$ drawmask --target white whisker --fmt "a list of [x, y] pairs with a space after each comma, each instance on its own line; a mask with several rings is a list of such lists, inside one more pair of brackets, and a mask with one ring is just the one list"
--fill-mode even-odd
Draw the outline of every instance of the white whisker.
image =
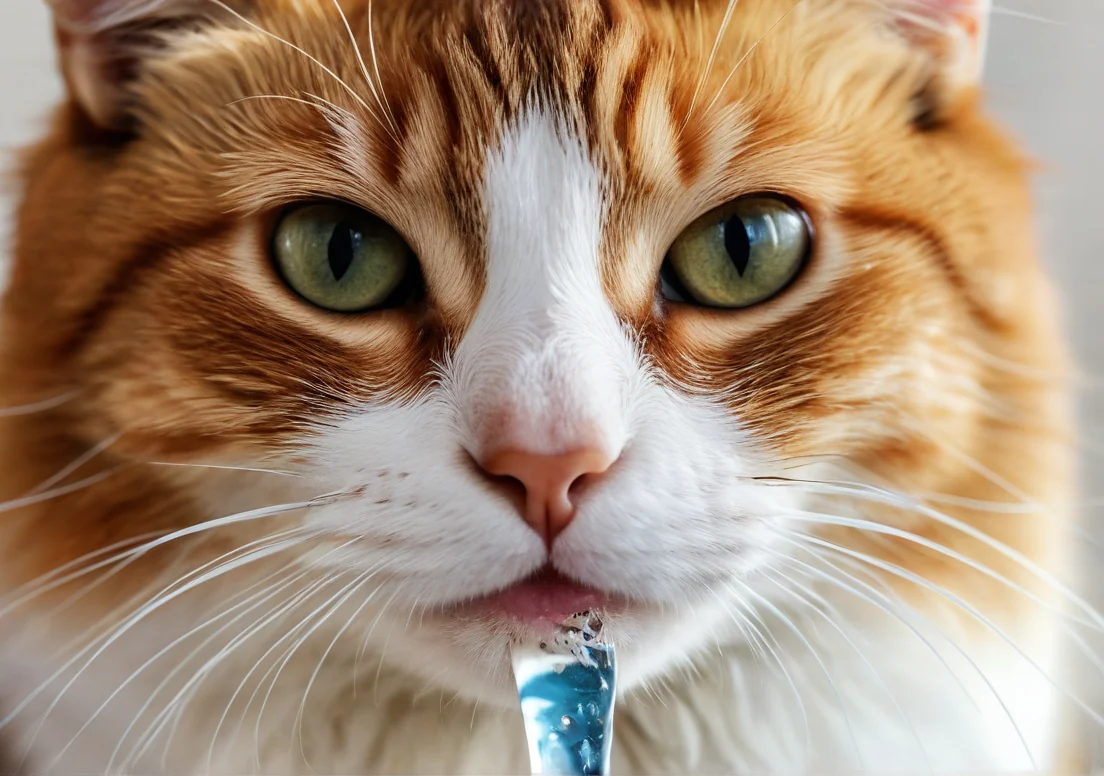
[[851, 483], [845, 485], [806, 482], [802, 484], [802, 490], [811, 494], [850, 496], [874, 503], [879, 503], [906, 509], [929, 518], [976, 540], [1017, 564], [1050, 587], [1079, 609], [1099, 626], [1104, 628], [1104, 616], [1085, 599], [1070, 587], [1062, 582], [1049, 571], [1014, 548], [970, 524], [941, 512], [901, 494], [879, 488]]
[[255, 765], [258, 770], [262, 769], [259, 747], [263, 718], [265, 710], [282, 672], [298, 650], [337, 610], [348, 598], [346, 594], [355, 590], [359, 584], [361, 577], [357, 577], [317, 607], [304, 619], [304, 623], [314, 621], [289, 649], [276, 671], [262, 700], [254, 728], [255, 740]]
[[1070, 700], [1089, 716], [1096, 724], [1104, 726], [1104, 717], [1076, 694], [1061, 685], [1001, 628], [981, 611], [957, 594], [903, 567], [839, 545], [794, 531], [786, 531], [802, 541], [811, 543], [834, 552], [842, 553], [862, 561], [908, 581], [947, 600], [975, 619], [1011, 648], [1056, 690]]
[[147, 465], [166, 467], [194, 468], [199, 469], [217, 470], [267, 474], [286, 477], [301, 477], [297, 473], [289, 471], [252, 467], [195, 463], [148, 461]]
[[[901, 602], [895, 600], [866, 581], [840, 568], [837, 564], [818, 553], [812, 554], [844, 579], [839, 578], [791, 555], [778, 556], [780, 560], [799, 569], [860, 599], [889, 615], [910, 631], [944, 667], [976, 711], [981, 712], [980, 706], [944, 656], [918, 628], [904, 617], [900, 610], [905, 611], [940, 634], [957, 653], [964, 658], [987, 685], [1002, 706], [1003, 701], [980, 668], [968, 653], [932, 621]], [[810, 548], [785, 537], [782, 538], [800, 552], [811, 552]], [[1015, 721], [1009, 712], [1008, 719], [1015, 725]]]
[[[305, 687], [294, 725], [298, 732], [300, 748], [304, 753], [304, 759], [306, 759], [302, 735], [304, 717], [310, 692], [327, 658], [337, 643], [364, 609], [373, 599], [379, 589], [377, 586], [353, 612], [342, 627], [338, 630], [321, 656]], [[354, 595], [360, 592], [379, 570], [375, 569], [361, 575], [357, 580], [357, 585], [335, 605], [335, 610], [341, 607]]]
[[865, 770], [865, 761], [855, 733], [852, 721], [843, 698], [827, 666], [814, 646], [792, 620], [774, 604], [745, 583], [737, 579], [730, 580], [741, 586], [747, 594], [755, 599], [783, 623], [798, 639], [806, 648], [823, 673], [835, 697], [846, 724], [856, 755], [861, 770]]
[[373, 16], [373, 4], [372, 0], [368, 0], [367, 11], [370, 54], [372, 59], [376, 80], [379, 85], [380, 94], [379, 98], [381, 101], [383, 109], [388, 116], [393, 127], [396, 124], [393, 113], [389, 104], [384, 90], [375, 43]]
[[60, 407], [76, 398], [80, 394], [78, 390], [53, 397], [41, 401], [19, 406], [0, 408], [0, 418], [6, 418], [28, 416], [51, 410]]
[[733, 15], [739, 3], [739, 0], [729, 0], [720, 26], [709, 55], [700, 75], [691, 99], [689, 108], [680, 128], [680, 132], [685, 128], [692, 116], [702, 89], [710, 71], [712, 69], [724, 37], [729, 27]]
[[96, 474], [67, 485], [0, 503], [0, 514], [22, 509], [81, 491], [104, 481], [122, 469], [114, 468]]
[[1044, 17], [1034, 14], [1014, 9], [994, 6], [991, 10], [992, 14], [1022, 19], [1050, 25], [1064, 27], [1069, 23]]
[[367, 102], [329, 67], [300, 47], [281, 37], [261, 27], [233, 9], [221, 0], [207, 0], [220, 7], [257, 32], [286, 46], [292, 50], [302, 55], [317, 66], [337, 83], [363, 108], [373, 117], [378, 118]]
[[[178, 646], [202, 630], [231, 614], [237, 609], [263, 595], [262, 603], [281, 589], [279, 585], [274, 585], [247, 599], [217, 614], [178, 637], [162, 648], [140, 665], [117, 686], [93, 712], [70, 739], [68, 743], [56, 753], [55, 762], [59, 761], [64, 754], [80, 736], [95, 720], [104, 709], [147, 669]], [[148, 701], [137, 712], [135, 720], [139, 719], [161, 690], [186, 664], [186, 660], [180, 662], [174, 670], [168, 673], [163, 682], [151, 693]], [[208, 643], [234, 624], [259, 604], [255, 604], [237, 615], [199, 645], [196, 651], [205, 647]], [[289, 565], [279, 571], [266, 577], [251, 587], [262, 586], [275, 576], [280, 576]], [[128, 727], [120, 740], [125, 740], [132, 727]]]
[[964, 554], [915, 533], [884, 524], [862, 519], [851, 518], [819, 513], [790, 511], [786, 513], [787, 519], [821, 525], [828, 525], [852, 528], [858, 530], [901, 539], [933, 551], [980, 573], [998, 582], [1049, 612], [1100, 632], [1104, 632], [1104, 627], [1065, 611], [1046, 601], [1014, 581]]
[[[113, 544], [70, 561], [38, 577], [14, 590], [6, 597], [7, 601], [0, 610], [0, 620], [36, 597], [47, 593], [79, 578], [102, 568], [119, 562], [119, 551], [165, 536], [167, 532], [162, 531], [139, 535]], [[109, 557], [90, 566], [81, 566], [101, 556]]]
[[[148, 615], [181, 595], [197, 586], [257, 560], [270, 557], [295, 545], [295, 542], [278, 542], [251, 552], [244, 557], [222, 564], [198, 579], [169, 594], [156, 597], [128, 618], [105, 640], [96, 648], [80, 669], [64, 684], [46, 710], [38, 726], [39, 731], [67, 693], [89, 667], [98, 658], [132, 628]], [[26, 698], [19, 706], [0, 722], [0, 730], [19, 714], [41, 691], [59, 678], [83, 656], [83, 651], [66, 662], [43, 684]], [[94, 641], [89, 647], [95, 646]]]
[[[253, 554], [243, 561], [225, 564], [175, 589], [170, 588], [147, 603], [123, 621], [115, 630], [113, 635], [97, 648], [94, 641], [64, 663], [35, 690], [26, 697], [0, 721], [0, 729], [4, 728], [24, 710], [48, 687], [56, 681], [90, 650], [96, 650], [85, 664], [60, 692], [51, 705], [52, 710], [85, 669], [111, 645], [149, 614], [194, 588], [248, 562], [275, 554], [278, 550], [263, 550]], [[224, 518], [209, 521], [181, 530], [147, 543], [122, 555], [141, 554], [178, 539], [229, 525], [258, 520], [309, 507], [322, 501], [314, 501], [259, 509]]]
[[49, 478], [25, 495], [32, 496], [43, 492], [62, 482], [92, 460], [116, 443], [122, 434], [115, 434], [86, 451]]
[[797, 0], [789, 9], [769, 27], [767, 31], [754, 43], [735, 65], [722, 83], [716, 95], [704, 111], [708, 114], [722, 97], [725, 90], [733, 77], [747, 60], [751, 57], [769, 35], [793, 13], [796, 8], [803, 4], [805, 0]]
[[[804, 736], [803, 749], [803, 758], [807, 766], [810, 752], [811, 730], [807, 711], [802, 695], [779, 653], [770, 643], [756, 624], [743, 616], [737, 617], [735, 612], [730, 609], [721, 597], [714, 592], [718, 599], [737, 625], [742, 630], [741, 620], [756, 635], [779, 668], [797, 703], [802, 719]], [[749, 602], [744, 601], [742, 596], [737, 595], [737, 600], [747, 607], [748, 611], [774, 640], [776, 646], [781, 650], [781, 646], [765, 623]]]
[[[334, 6], [340, 16], [358, 61], [363, 77], [369, 88], [377, 104], [386, 118], [387, 117], [392, 138], [397, 139], [397, 129], [393, 117], [384, 102], [370, 74], [357, 41], [347, 17], [337, 0], [332, 0]], [[369, 4], [369, 15], [372, 8]], [[372, 22], [369, 16], [369, 25]], [[382, 90], [382, 81], [379, 88]], [[373, 45], [373, 58], [374, 56], [374, 43]]]
[[[865, 653], [854, 641], [837, 621], [845, 621], [842, 615], [836, 608], [810, 588], [786, 575], [779, 569], [775, 569], [775, 573], [779, 575], [787, 584], [777, 581], [768, 574], [763, 575], [780, 590], [806, 606], [821, 617], [835, 632], [839, 634], [860, 659], [885, 693], [915, 740], [930, 771], [932, 766], [923, 742], [912, 721], [883, 677]], [[793, 590], [792, 586], [800, 587], [800, 591]]]
[[[204, 663], [178, 691], [161, 712], [151, 722], [146, 731], [138, 740], [123, 764], [141, 757], [149, 746], [154, 742], [170, 718], [169, 713], [174, 706], [183, 702], [198, 691], [202, 683], [227, 657], [248, 640], [330, 582], [333, 577], [326, 577], [311, 584], [257, 619], [237, 634]], [[276, 595], [301, 581], [312, 573], [323, 558], [342, 549], [338, 547], [331, 550], [291, 578], [279, 583]], [[224, 720], [244, 684], [256, 668], [256, 663], [253, 670], [248, 672], [231, 698], [223, 715], [214, 733], [208, 755], [210, 764], [219, 731]], [[283, 568], [277, 575], [301, 563], [304, 558], [300, 557]], [[122, 744], [129, 733], [129, 727], [127, 734], [122, 737], [112, 758], [113, 763]], [[166, 748], [172, 742], [167, 740]], [[151, 698], [156, 696], [158, 689]]]
[[[345, 575], [331, 572], [312, 583], [275, 610], [261, 618], [229, 644], [216, 657], [221, 658], [223, 654], [228, 654], [250, 638], [293, 610], [316, 593], [337, 582]], [[237, 699], [244, 690], [249, 679], [280, 646], [285, 640], [293, 638], [304, 623], [300, 622], [295, 628], [291, 628], [264, 651], [242, 678], [226, 705], [213, 734], [208, 753], [207, 768], [211, 771], [211, 763], [219, 734], [229, 715]], [[278, 662], [261, 676], [245, 705], [238, 723], [230, 737], [231, 741], [237, 740], [242, 724], [258, 693]], [[338, 551], [352, 542], [350, 542], [335, 549]]]

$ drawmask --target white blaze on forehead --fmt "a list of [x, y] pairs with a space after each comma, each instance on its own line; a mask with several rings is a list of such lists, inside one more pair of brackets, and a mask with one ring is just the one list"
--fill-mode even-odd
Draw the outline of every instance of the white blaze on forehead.
[[466, 443], [477, 456], [488, 447], [522, 447], [534, 453], [554, 454], [597, 444], [615, 453], [624, 443], [626, 384], [641, 370], [633, 348], [604, 293], [600, 273], [600, 249], [607, 210], [602, 175], [583, 144], [557, 117], [536, 109], [526, 114], [504, 133], [500, 146], [489, 151], [484, 176], [484, 205], [486, 217], [486, 290], [475, 318], [456, 355], [454, 380]]

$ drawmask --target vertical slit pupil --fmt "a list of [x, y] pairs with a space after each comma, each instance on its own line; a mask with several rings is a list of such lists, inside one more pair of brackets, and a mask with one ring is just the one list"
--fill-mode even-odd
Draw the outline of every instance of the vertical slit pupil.
[[739, 217], [730, 218], [725, 224], [724, 231], [726, 249], [740, 276], [743, 277], [748, 267], [750, 260], [750, 240], [746, 226]]
[[328, 246], [328, 262], [335, 281], [340, 282], [348, 272], [354, 260], [354, 247], [355, 235], [353, 229], [346, 224], [340, 223], [335, 228]]

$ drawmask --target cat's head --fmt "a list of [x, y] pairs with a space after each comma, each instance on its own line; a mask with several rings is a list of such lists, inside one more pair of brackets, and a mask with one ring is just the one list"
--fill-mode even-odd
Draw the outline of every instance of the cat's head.
[[[387, 658], [478, 694], [506, 686], [505, 645], [571, 602], [606, 607], [630, 685], [740, 631], [741, 607], [769, 593], [756, 579], [799, 555], [825, 481], [850, 478], [912, 492], [949, 488], [990, 423], [986, 358], [1031, 335], [1040, 307], [1020, 160], [980, 117], [976, 93], [986, 8], [974, 1], [762, 0], [657, 3], [650, 0], [357, 1], [56, 0], [62, 62], [72, 98], [50, 138], [27, 158], [14, 276], [4, 317], [6, 396], [27, 403], [66, 394], [59, 407], [20, 419], [20, 487], [34, 485], [97, 443], [103, 448], [87, 466], [108, 479], [32, 508], [51, 531], [24, 530], [23, 580], [125, 538], [226, 518], [214, 549], [186, 544], [198, 564], [249, 542], [259, 556], [207, 587], [231, 592], [298, 558], [322, 573], [321, 589], [365, 604], [356, 632], [405, 633]], [[109, 581], [132, 592], [156, 582], [160, 566], [133, 564]], [[537, 573], [551, 588], [489, 598]], [[272, 473], [152, 466], [152, 462], [266, 469]], [[311, 507], [286, 514], [241, 511], [313, 500]]]

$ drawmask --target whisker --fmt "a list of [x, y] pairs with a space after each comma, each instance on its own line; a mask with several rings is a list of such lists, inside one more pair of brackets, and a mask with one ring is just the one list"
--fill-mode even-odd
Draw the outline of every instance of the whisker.
[[96, 474], [67, 485], [61, 486], [4, 502], [0, 502], [0, 514], [18, 510], [77, 492], [86, 489], [104, 481], [122, 469], [122, 467], [116, 467]]
[[1017, 564], [1046, 584], [1076, 606], [1099, 626], [1104, 627], [1104, 616], [1097, 609], [1070, 587], [1059, 580], [1053, 574], [1019, 551], [970, 524], [915, 501], [906, 496], [879, 488], [853, 483], [843, 485], [812, 483], [803, 483], [802, 488], [806, 493], [828, 495], [847, 495], [873, 503], [879, 503], [906, 509], [929, 518], [976, 540]]
[[1000, 583], [1009, 589], [1021, 595], [1056, 616], [1072, 620], [1077, 623], [1104, 633], [1104, 627], [1061, 610], [1007, 577], [964, 554], [912, 532], [868, 520], [843, 517], [819, 513], [790, 511], [785, 514], [788, 519], [820, 525], [830, 525], [851, 528], [876, 534], [898, 538], [926, 548], [966, 566]]
[[258, 770], [262, 770], [262, 764], [260, 759], [259, 746], [263, 717], [265, 710], [281, 674], [297, 651], [329, 618], [346, 599], [345, 594], [355, 590], [360, 581], [359, 576], [316, 608], [304, 619], [304, 623], [315, 620], [291, 647], [277, 669], [262, 700], [254, 728], [255, 740], [255, 765]]
[[273, 100], [289, 101], [294, 103], [308, 106], [325, 112], [327, 107], [311, 100], [299, 97], [289, 95], [273, 94], [257, 94], [255, 95], [250, 95], [236, 99], [226, 104], [227, 108], [254, 101]]
[[[338, 582], [344, 574], [331, 572], [311, 584], [287, 602], [256, 622], [223, 649], [221, 654], [228, 654], [250, 638], [297, 607], [316, 593]], [[219, 734], [229, 715], [237, 699], [244, 690], [249, 679], [280, 646], [285, 640], [293, 638], [306, 621], [303, 621], [271, 644], [243, 677], [229, 700], [214, 731], [208, 753], [208, 771], [210, 771], [214, 750], [217, 744]], [[268, 677], [275, 668], [276, 663], [260, 677], [253, 691], [242, 710], [242, 715], [229, 740], [233, 741], [237, 739], [245, 720], [245, 716]], [[335, 551], [339, 551], [352, 542], [339, 546]]]
[[[15, 589], [6, 597], [8, 601], [0, 610], [0, 620], [34, 598], [63, 586], [74, 580], [104, 567], [118, 562], [118, 551], [157, 538], [165, 536], [168, 532], [162, 531], [143, 534], [118, 542], [85, 555], [64, 564]], [[82, 564], [106, 555], [107, 559], [90, 566], [81, 568]], [[70, 573], [74, 569], [80, 569]]]
[[263, 28], [233, 9], [221, 0], [207, 0], [218, 6], [257, 32], [286, 46], [292, 50], [302, 55], [317, 66], [337, 83], [363, 108], [373, 117], [378, 118], [366, 101], [331, 69], [315, 57], [300, 47], [281, 37]]
[[[311, 584], [257, 619], [236, 635], [203, 664], [179, 690], [154, 719], [133, 747], [124, 764], [141, 757], [169, 722], [171, 709], [197, 693], [203, 681], [231, 654], [252, 637], [335, 579], [332, 574]], [[272, 595], [277, 595], [313, 573], [323, 558], [342, 549], [346, 544], [329, 551], [292, 577], [279, 584], [279, 589]], [[259, 660], [242, 680], [229, 702], [214, 732], [208, 754], [209, 771], [219, 731], [240, 691], [259, 663]], [[276, 573], [280, 574], [302, 562], [305, 556], [301, 556]], [[121, 739], [112, 760], [116, 758], [123, 742], [129, 734], [129, 729]], [[273, 645], [260, 659], [262, 661], [277, 645]], [[150, 703], [159, 692], [160, 688], [151, 695]], [[171, 740], [166, 742], [166, 749], [171, 744]], [[250, 610], [258, 608], [251, 605]]]
[[[376, 587], [354, 611], [335, 635], [321, 656], [305, 687], [302, 700], [297, 713], [294, 727], [298, 732], [300, 748], [306, 758], [302, 735], [304, 718], [309, 695], [326, 659], [340, 639], [364, 609], [373, 599], [380, 588]], [[335, 610], [341, 607], [354, 595], [361, 591], [377, 572], [378, 568], [361, 575], [357, 580], [358, 584], [335, 605]]]
[[[55, 764], [113, 700], [118, 696], [147, 669], [178, 646], [199, 632], [234, 612], [238, 608], [261, 599], [234, 617], [201, 643], [193, 652], [199, 651], [250, 612], [276, 594], [290, 583], [285, 581], [282, 585], [273, 585], [237, 604], [209, 618], [172, 641], [140, 665], [112, 691], [55, 756]], [[184, 660], [179, 663], [176, 668], [167, 675], [162, 683], [151, 692], [149, 699], [138, 711], [135, 717], [136, 722], [160, 692], [183, 668], [188, 661]], [[263, 587], [269, 580], [281, 575], [294, 564], [290, 564], [282, 569], [266, 577], [250, 588]], [[125, 740], [133, 724], [124, 731], [121, 740]]]
[[[297, 582], [308, 570], [290, 579], [269, 587], [243, 601], [239, 605], [244, 605], [254, 601], [247, 609], [206, 639], [198, 646], [151, 692], [149, 697], [120, 738], [110, 762], [114, 764], [123, 743], [127, 740], [138, 721], [176, 674], [184, 668], [189, 660], [244, 616]], [[167, 768], [167, 761], [178, 726], [185, 713], [188, 704], [197, 694], [203, 680], [196, 681], [197, 677], [206, 677], [202, 666], [185, 685], [182, 691], [169, 701], [162, 713], [156, 716], [136, 744], [132, 757], [137, 758], [146, 748], [136, 749], [144, 741], [155, 741], [163, 728], [159, 721], [165, 712], [172, 711], [167, 720], [172, 722], [162, 751], [162, 769]], [[266, 581], [282, 574], [296, 565], [297, 560], [265, 578]], [[260, 602], [255, 599], [264, 597]]]
[[[784, 679], [788, 684], [797, 703], [802, 719], [804, 736], [803, 751], [803, 758], [807, 764], [809, 759], [811, 736], [811, 730], [807, 710], [802, 696], [797, 685], [779, 654], [766, 638], [756, 624], [743, 615], [739, 617], [729, 608], [727, 604], [715, 591], [711, 591], [721, 603], [735, 623], [743, 630], [741, 621], [756, 635], [781, 671]], [[781, 650], [781, 645], [771, 632], [769, 628], [749, 602], [745, 602], [742, 596], [736, 595], [737, 601], [742, 602], [752, 616], [774, 640], [776, 646]]]
[[22, 417], [36, 414], [58, 408], [73, 400], [80, 395], [80, 391], [73, 391], [30, 404], [0, 408], [0, 418]]
[[[913, 635], [925, 645], [930, 652], [943, 666], [979, 715], [982, 711], [973, 695], [941, 652], [918, 629], [896, 610], [892, 599], [866, 582], [841, 569], [833, 562], [814, 552], [814, 556], [826, 563], [832, 570], [844, 577], [845, 581], [790, 556], [779, 556], [785, 562], [801, 566], [807, 572], [847, 593], [876, 607], [888, 614], [911, 631]], [[939, 634], [954, 651], [967, 662], [977, 677], [982, 681], [1012, 727], [1033, 771], [1037, 770], [1034, 755], [1023, 732], [1003, 697], [988, 676], [967, 651], [946, 633], [943, 629], [911, 607], [897, 603], [906, 611]], [[812, 551], [790, 538], [789, 543], [800, 551]], [[847, 561], [854, 560], [850, 558], [839, 558]], [[866, 593], [854, 586], [864, 589]]]
[[[894, 607], [903, 609], [940, 634], [970, 665], [988, 686], [1003, 707], [1003, 701], [980, 668], [967, 652], [934, 623], [905, 604], [892, 598], [866, 581], [842, 569], [834, 562], [791, 539], [780, 537], [800, 552], [808, 552], [851, 583], [846, 582], [791, 555], [779, 555], [778, 559], [820, 579], [874, 606], [892, 617], [912, 633], [944, 667], [976, 711], [980, 714], [981, 710], [974, 697], [945, 657], [925, 635]], [[868, 591], [869, 595], [854, 587], [855, 584]], [[1009, 712], [1009, 719], [1014, 726], [1015, 721]], [[846, 557], [837, 560], [852, 560]]]
[[377, 83], [379, 84], [380, 96], [382, 107], [394, 127], [396, 124], [393, 112], [388, 102], [382, 79], [380, 72], [378, 59], [374, 36], [373, 9], [373, 0], [368, 0], [367, 10], [370, 53], [372, 60]]
[[832, 551], [848, 555], [908, 581], [943, 598], [961, 609], [979, 622], [1010, 647], [1056, 690], [1070, 700], [1083, 711], [1098, 725], [1104, 725], [1104, 717], [1073, 692], [1063, 687], [1002, 629], [994, 622], [974, 606], [953, 592], [930, 581], [925, 578], [902, 567], [833, 543], [792, 531], [786, 532], [805, 541]]
[[[241, 522], [247, 522], [328, 503], [337, 497], [333, 494], [310, 502], [294, 503], [244, 512], [240, 514], [203, 523], [173, 532], [157, 532], [126, 540], [103, 550], [96, 551], [64, 565], [29, 584], [30, 590], [0, 609], [0, 619], [34, 598], [106, 566], [124, 562], [128, 563], [158, 548], [173, 542], [212, 530]], [[40, 582], [55, 576], [58, 572], [77, 567], [82, 563], [114, 549], [132, 544], [142, 541], [138, 546], [112, 556], [91, 566], [83, 568], [41, 587], [35, 587]], [[154, 537], [148, 541], [144, 541], [148, 537]], [[99, 580], [96, 584], [101, 584], [104, 580]], [[14, 592], [19, 594], [21, 589]]]
[[[923, 742], [912, 721], [883, 677], [865, 653], [852, 639], [836, 620], [843, 621], [842, 613], [814, 591], [786, 575], [778, 568], [774, 571], [790, 584], [784, 584], [774, 579], [768, 574], [763, 575], [780, 590], [809, 608], [823, 619], [833, 630], [839, 634], [864, 664], [892, 703], [897, 713], [908, 728], [919, 748], [930, 772], [932, 765]], [[796, 585], [802, 588], [800, 592], [792, 589], [789, 585]]]
[[302, 475], [289, 471], [250, 467], [193, 463], [147, 461], [148, 465], [167, 467], [175, 467], [217, 470], [267, 474], [279, 476], [296, 478]]
[[771, 25], [761, 38], [757, 40], [735, 65], [719, 88], [716, 95], [707, 107], [705, 113], [710, 113], [721, 98], [731, 79], [773, 31], [789, 17], [805, 0], [796, 0], [793, 6]]
[[[39, 731], [67, 693], [89, 666], [133, 627], [152, 612], [202, 583], [223, 575], [250, 562], [269, 557], [296, 543], [278, 542], [254, 551], [241, 558], [222, 564], [198, 579], [169, 594], [156, 597], [128, 618], [105, 640], [97, 647], [79, 670], [64, 684], [46, 710], [38, 727]], [[4, 727], [21, 712], [47, 687], [59, 678], [82, 657], [86, 650], [82, 650], [78, 655], [66, 662], [43, 684], [26, 698], [6, 717], [0, 721], [0, 730]], [[89, 647], [95, 646], [95, 641]]]
[[[347, 17], [337, 0], [331, 0], [339, 15], [345, 28], [359, 64], [363, 77], [369, 88], [377, 104], [389, 121], [391, 136], [397, 141], [397, 129], [390, 111], [386, 108], [366, 65], [363, 55]], [[370, 14], [372, 9], [369, 4], [369, 24], [371, 24]], [[379, 87], [382, 91], [382, 81]], [[374, 43], [373, 45], [373, 58], [374, 56]]]
[[680, 128], [680, 133], [689, 122], [708, 75], [714, 64], [721, 44], [730, 24], [733, 15], [740, 0], [728, 0], [728, 4], [723, 18], [706, 63], [701, 73], [692, 96], [689, 108]]
[[[353, 681], [353, 690], [354, 698], [356, 697], [358, 682], [358, 668], [360, 660], [367, 649], [371, 638], [377, 625], [390, 605], [400, 592], [401, 586], [398, 586], [384, 604], [380, 611], [374, 619], [366, 634], [358, 648], [356, 656], [354, 660]], [[378, 705], [378, 696], [376, 700]]]
[[[148, 615], [188, 591], [250, 561], [265, 557], [275, 553], [270, 550], [256, 552], [246, 561], [228, 563], [202, 575], [186, 584], [157, 596], [123, 621], [108, 640], [98, 647], [82, 668], [71, 678], [52, 703], [51, 708], [55, 707], [65, 693], [79, 677], [82, 672], [112, 644]], [[154, 540], [124, 554], [143, 553], [174, 540], [222, 527], [265, 518], [322, 503], [322, 499], [311, 502], [307, 502], [257, 509], [224, 518], [213, 520], [183, 529]], [[48, 687], [56, 681], [89, 651], [96, 647], [94, 641], [64, 663], [34, 691], [26, 697], [0, 721], [0, 729], [4, 728], [23, 711]]]
[[918, 419], [906, 413], [897, 410], [900, 419], [911, 421], [909, 425], [913, 431], [923, 436], [946, 452], [950, 454], [979, 475], [1014, 498], [1026, 503], [1033, 503], [1033, 499], [1022, 489], [955, 445], [942, 438], [938, 438]]
[[92, 460], [104, 452], [119, 440], [122, 434], [114, 434], [83, 453], [56, 473], [25, 495], [31, 496], [41, 493], [62, 482]]
[[849, 712], [841, 694], [829, 670], [818, 652], [805, 635], [790, 618], [768, 599], [758, 593], [747, 584], [737, 579], [730, 579], [745, 590], [747, 594], [754, 598], [784, 624], [799, 640], [803, 644], [819, 667], [828, 681], [847, 726], [849, 735], [861, 770], [866, 770], [865, 760], [857, 739]]
[[1034, 14], [1014, 9], [995, 6], [991, 8], [991, 12], [996, 15], [1000, 15], [1027, 20], [1050, 25], [1064, 27], [1069, 26], [1067, 22], [1051, 19]]

